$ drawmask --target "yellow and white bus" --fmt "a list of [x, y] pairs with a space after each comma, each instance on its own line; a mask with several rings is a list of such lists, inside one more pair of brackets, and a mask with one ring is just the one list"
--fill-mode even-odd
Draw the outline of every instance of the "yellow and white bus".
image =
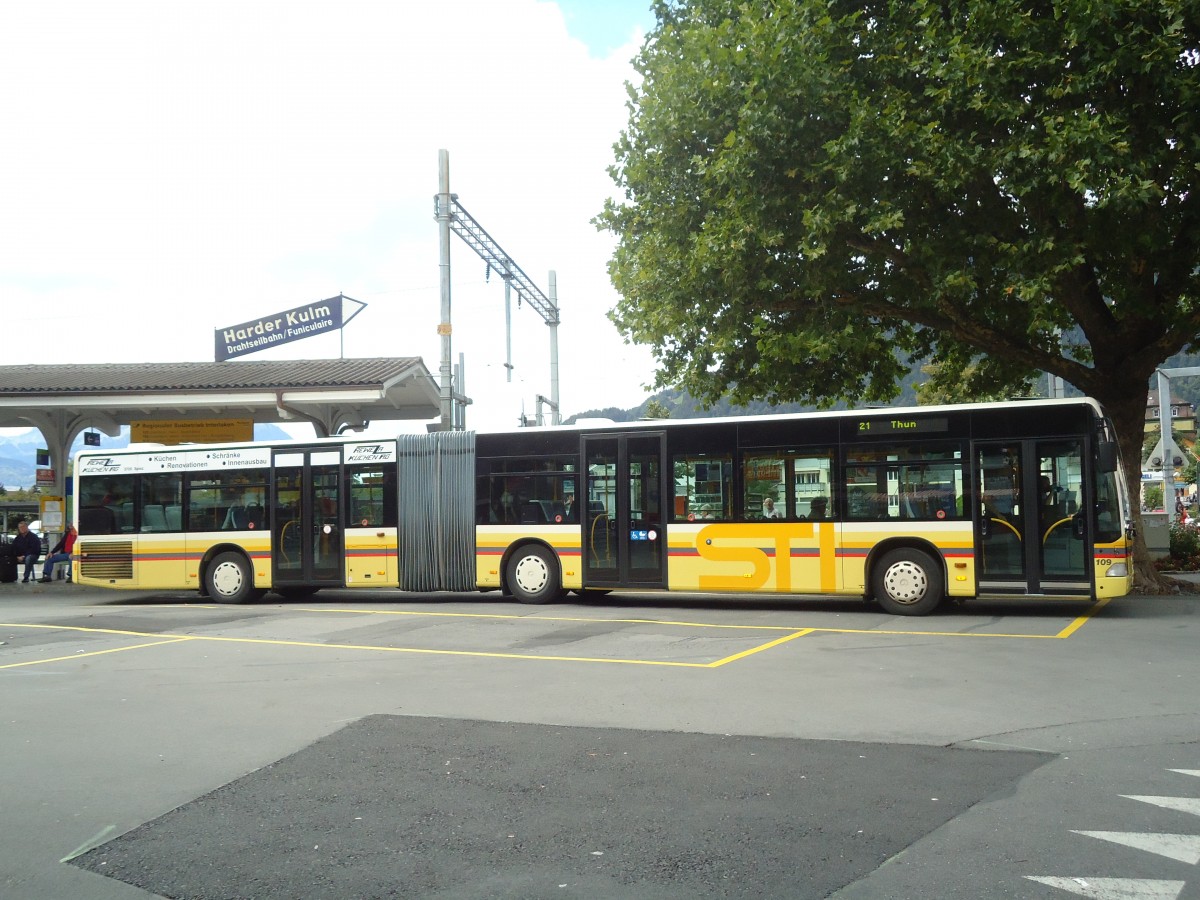
[[948, 598], [1092, 599], [1125, 595], [1132, 585], [1127, 494], [1110, 424], [1096, 401], [1072, 399], [714, 419], [590, 424], [497, 433], [450, 432], [371, 440], [341, 438], [307, 442], [180, 446], [80, 452], [75, 465], [78, 582], [121, 589], [195, 589], [218, 602], [243, 603], [269, 592], [300, 597], [323, 588], [396, 588], [412, 591], [498, 590], [528, 604], [555, 601], [568, 592], [649, 591], [866, 597], [896, 615], [926, 615]]

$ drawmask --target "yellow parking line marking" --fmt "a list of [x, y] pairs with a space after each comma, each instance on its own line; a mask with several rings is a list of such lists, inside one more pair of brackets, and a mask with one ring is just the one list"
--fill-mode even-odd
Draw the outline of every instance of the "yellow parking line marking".
[[139, 637], [161, 637], [165, 636], [180, 640], [192, 639], [192, 636], [158, 634], [127, 630], [44, 623], [0, 623], [0, 628], [19, 628], [53, 630], [74, 631], [132, 636]]
[[[477, 613], [454, 613], [418, 610], [390, 610], [343, 608], [294, 608], [295, 611], [321, 613], [329, 612], [378, 615], [492, 619], [526, 621], [638, 624], [717, 629], [779, 631], [794, 632], [797, 627], [790, 625], [745, 625], [646, 619], [615, 619], [595, 617], [542, 616]], [[863, 629], [816, 627], [806, 628], [811, 632], [913, 636], [1054, 639], [1067, 637], [1075, 631], [1110, 598], [1105, 598], [1092, 607], [1086, 615], [1080, 617], [1064, 630], [1056, 634], [962, 632], [884, 629]]]
[[729, 656], [706, 665], [710, 668], [716, 668], [726, 664], [775, 647], [811, 633], [815, 629], [807, 628], [761, 645]]
[[401, 616], [421, 616], [455, 618], [471, 618], [528, 621], [640, 624], [716, 629], [794, 631], [796, 626], [723, 624], [634, 618], [629, 619], [593, 617], [545, 616], [486, 613], [458, 613], [412, 610], [391, 610], [344, 608], [294, 608], [295, 611], [322, 613], [328, 612]]
[[[498, 658], [529, 660], [587, 662], [676, 667], [709, 668], [711, 663], [685, 662], [612, 658], [602, 658], [506, 653], [495, 651], [467, 651], [421, 648], [391, 647], [375, 645], [360, 645], [268, 639], [240, 638], [221, 636], [193, 635], [184, 636], [167, 634], [161, 635], [121, 630], [75, 626], [58, 626], [43, 624], [24, 624], [0, 623], [0, 627], [53, 629], [95, 633], [168, 638], [154, 643], [171, 643], [183, 641], [199, 641], [269, 645], [419, 654]], [[61, 657], [57, 659], [76, 659], [86, 655], [96, 655], [137, 648], [127, 647]], [[18, 663], [0, 667], [7, 668], [34, 663]], [[58, 660], [42, 660], [38, 662], [50, 662]]]
[[813, 627], [812, 632], [871, 635], [948, 637], [963, 638], [1013, 638], [1036, 639], [1055, 639], [1059, 635], [1018, 633], [947, 632], [935, 631], [907, 630], [865, 629], [833, 628]]
[[693, 668], [717, 668], [814, 633], [903, 636], [1033, 639], [1067, 639], [1074, 634], [1108, 603], [1109, 598], [1103, 598], [1056, 634], [1002, 633], [808, 627], [797, 630], [793, 626], [725, 624], [647, 619], [613, 619], [596, 617], [540, 616], [488, 613], [456, 613], [410, 610], [391, 610], [344, 608], [294, 608], [299, 612], [450, 618], [471, 618], [516, 621], [570, 622], [628, 624], [731, 630], [788, 631], [782, 637], [714, 661], [705, 663], [656, 660], [507, 653], [496, 651], [474, 651], [325, 643], [321, 642], [226, 637], [222, 636], [157, 634], [129, 630], [46, 624], [0, 623], [0, 627], [59, 630], [141, 637], [162, 638], [154, 642], [47, 659], [0, 665], [0, 670], [69, 660], [187, 641], [202, 641], [435, 655], [550, 661], [583, 662]]
[[[712, 629], [782, 631], [790, 633], [795, 631], [795, 625], [744, 625], [633, 618], [618, 618], [526, 615], [491, 613], [457, 613], [421, 610], [394, 610], [363, 608], [315, 608], [291, 607], [292, 611], [316, 613], [347, 613], [369, 615], [488, 619], [526, 621], [639, 624]], [[1102, 598], [1094, 603], [1085, 614], [1078, 617], [1056, 634], [957, 632], [890, 629], [866, 629], [811, 627], [810, 631], [832, 633], [948, 637], [985, 638], [1065, 639], [1073, 635], [1113, 598]], [[173, 609], [183, 607], [197, 609], [225, 609], [224, 605], [210, 605], [185, 603], [157, 605], [151, 608]], [[110, 633], [138, 633], [114, 631]]]
[[471, 651], [419, 648], [391, 647], [372, 645], [357, 645], [263, 639], [205, 636], [194, 639], [207, 641], [321, 648], [436, 655], [551, 661], [589, 662], [657, 666], [703, 668], [709, 667], [711, 663], [697, 663], [617, 658], [605, 658], [507, 653], [496, 651]]
[[1100, 599], [1082, 615], [1078, 617], [1055, 636], [1064, 639], [1068, 638], [1082, 627], [1089, 619], [1103, 608], [1109, 602], [1111, 598], [1106, 597]]
[[[0, 670], [65, 661], [71, 661], [87, 657], [95, 656], [151, 647], [187, 641], [192, 638], [180, 637], [124, 647], [112, 648], [96, 651], [82, 652], [54, 658], [33, 660], [23, 662], [0, 665]], [[20, 626], [6, 626], [10, 627], [22, 627]]]

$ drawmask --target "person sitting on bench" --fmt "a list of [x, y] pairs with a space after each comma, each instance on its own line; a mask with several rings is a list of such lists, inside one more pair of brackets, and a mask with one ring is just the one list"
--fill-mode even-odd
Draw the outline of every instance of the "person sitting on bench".
[[[51, 574], [55, 565], [62, 562], [67, 563], [70, 567], [72, 550], [77, 536], [76, 528], [72, 525], [68, 525], [67, 530], [63, 536], [53, 548], [44, 562], [41, 583], [49, 583], [52, 579]], [[70, 574], [66, 577], [68, 582], [72, 580]]]

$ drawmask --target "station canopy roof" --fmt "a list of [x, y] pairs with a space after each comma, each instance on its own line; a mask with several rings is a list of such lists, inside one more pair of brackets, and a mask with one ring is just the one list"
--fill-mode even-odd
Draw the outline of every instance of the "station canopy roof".
[[105, 430], [143, 420], [249, 418], [258, 423], [312, 423], [318, 435], [333, 434], [378, 420], [428, 420], [437, 418], [440, 411], [438, 386], [420, 357], [310, 360], [0, 366], [0, 427], [46, 426], [50, 420], [72, 432], [84, 425]]

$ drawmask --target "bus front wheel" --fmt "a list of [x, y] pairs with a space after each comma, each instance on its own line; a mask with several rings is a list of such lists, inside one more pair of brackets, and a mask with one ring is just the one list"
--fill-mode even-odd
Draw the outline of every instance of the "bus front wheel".
[[219, 554], [213, 559], [206, 570], [205, 577], [208, 596], [217, 602], [232, 604], [247, 603], [261, 594], [254, 587], [252, 570], [246, 557], [234, 551], [228, 551]]
[[529, 545], [515, 551], [509, 561], [507, 568], [508, 588], [516, 599], [526, 604], [543, 604], [556, 601], [562, 597], [561, 582], [556, 558], [546, 549], [537, 545]]
[[874, 596], [882, 608], [891, 614], [914, 616], [930, 614], [941, 602], [944, 592], [943, 580], [940, 568], [928, 554], [915, 549], [897, 549], [886, 552], [874, 568], [873, 580]]

